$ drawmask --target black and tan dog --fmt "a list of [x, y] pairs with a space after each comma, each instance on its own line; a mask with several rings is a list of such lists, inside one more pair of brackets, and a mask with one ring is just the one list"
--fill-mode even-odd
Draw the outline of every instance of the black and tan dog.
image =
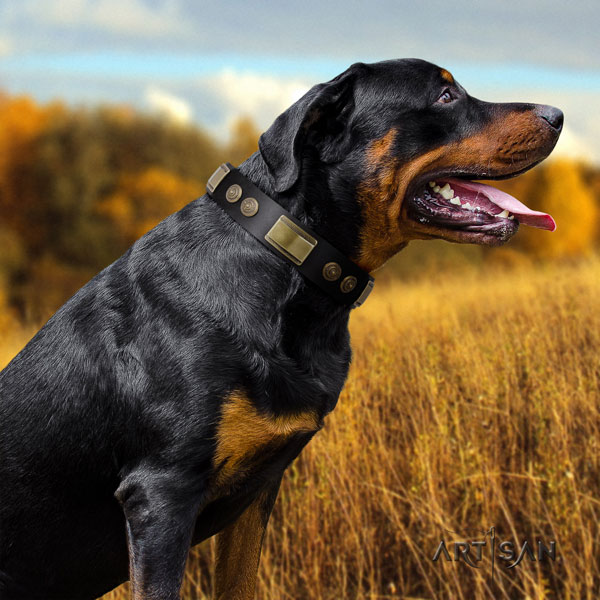
[[[49, 321], [0, 375], [0, 598], [95, 598], [130, 577], [134, 599], [177, 599], [189, 547], [217, 533], [216, 598], [251, 599], [264, 530], [285, 469], [323, 424], [324, 417], [333, 409], [346, 377], [351, 356], [347, 324], [350, 310], [304, 278], [291, 263], [265, 248], [206, 195], [167, 218], [79, 291]], [[375, 270], [413, 239], [442, 238], [453, 241], [500, 245], [516, 232], [519, 222], [552, 230], [552, 219], [469, 179], [504, 178], [526, 170], [550, 154], [562, 126], [562, 112], [546, 105], [485, 103], [469, 96], [447, 71], [421, 60], [395, 60], [371, 64], [356, 64], [330, 82], [316, 86], [277, 119], [260, 140], [260, 150], [240, 166], [241, 173], [298, 219], [367, 271]]]

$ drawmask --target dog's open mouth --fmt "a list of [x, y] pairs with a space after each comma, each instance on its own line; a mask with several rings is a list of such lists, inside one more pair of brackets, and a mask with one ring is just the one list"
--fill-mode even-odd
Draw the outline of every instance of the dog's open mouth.
[[519, 224], [526, 225], [554, 232], [556, 225], [554, 219], [548, 214], [532, 210], [515, 198], [491, 186], [457, 178], [436, 178], [409, 196], [407, 213], [409, 217], [420, 224], [444, 230], [441, 236], [460, 241], [495, 245], [505, 242], [517, 231]]

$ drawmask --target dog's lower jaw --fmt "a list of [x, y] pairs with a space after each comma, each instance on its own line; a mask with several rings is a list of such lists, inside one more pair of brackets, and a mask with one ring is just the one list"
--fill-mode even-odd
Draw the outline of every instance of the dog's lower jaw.
[[439, 239], [456, 243], [490, 246], [501, 246], [510, 240], [517, 232], [519, 228], [518, 220], [498, 219], [496, 223], [470, 225], [464, 228], [446, 227], [435, 223], [426, 213], [414, 210], [407, 209], [405, 218], [411, 225], [413, 231], [414, 239]]

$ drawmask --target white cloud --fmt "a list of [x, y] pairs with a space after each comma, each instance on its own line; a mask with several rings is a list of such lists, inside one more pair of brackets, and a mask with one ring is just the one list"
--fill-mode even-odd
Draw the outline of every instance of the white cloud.
[[561, 108], [565, 115], [565, 127], [556, 149], [559, 154], [568, 155], [575, 158], [583, 159], [591, 163], [600, 164], [600, 115], [594, 108], [597, 104], [595, 92], [581, 92], [577, 93], [565, 92], [558, 92], [555, 105]]
[[558, 142], [552, 154], [552, 157], [563, 157], [582, 160], [589, 160], [595, 156], [600, 160], [600, 155], [599, 148], [594, 149], [588, 144], [584, 138], [573, 131], [571, 127], [565, 126], [562, 132]]
[[146, 104], [153, 110], [165, 116], [175, 122], [180, 123], [190, 123], [193, 117], [193, 111], [191, 105], [185, 100], [166, 91], [156, 87], [151, 87], [146, 90], [145, 97]]
[[0, 57], [8, 55], [12, 53], [13, 48], [13, 44], [9, 38], [4, 36], [0, 36]]
[[247, 71], [240, 72], [230, 68], [226, 68], [216, 74], [203, 78], [201, 82], [221, 104], [224, 117], [222, 122], [216, 125], [216, 130], [221, 134], [239, 115], [246, 115], [251, 117], [262, 130], [268, 127], [277, 116], [305, 93], [311, 85], [299, 78], [287, 79]]

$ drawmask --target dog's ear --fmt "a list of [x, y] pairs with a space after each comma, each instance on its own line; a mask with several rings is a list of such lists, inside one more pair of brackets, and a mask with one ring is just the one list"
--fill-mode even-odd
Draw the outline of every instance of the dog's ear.
[[348, 125], [354, 110], [354, 91], [356, 78], [366, 65], [362, 63], [355, 63], [340, 75], [326, 83], [315, 85], [300, 99], [278, 117], [271, 126], [259, 139], [259, 149], [267, 165], [277, 192], [282, 192], [292, 187], [298, 179], [304, 150], [309, 146], [315, 148], [321, 161], [327, 163], [336, 162], [344, 156], [348, 148], [350, 137]]

